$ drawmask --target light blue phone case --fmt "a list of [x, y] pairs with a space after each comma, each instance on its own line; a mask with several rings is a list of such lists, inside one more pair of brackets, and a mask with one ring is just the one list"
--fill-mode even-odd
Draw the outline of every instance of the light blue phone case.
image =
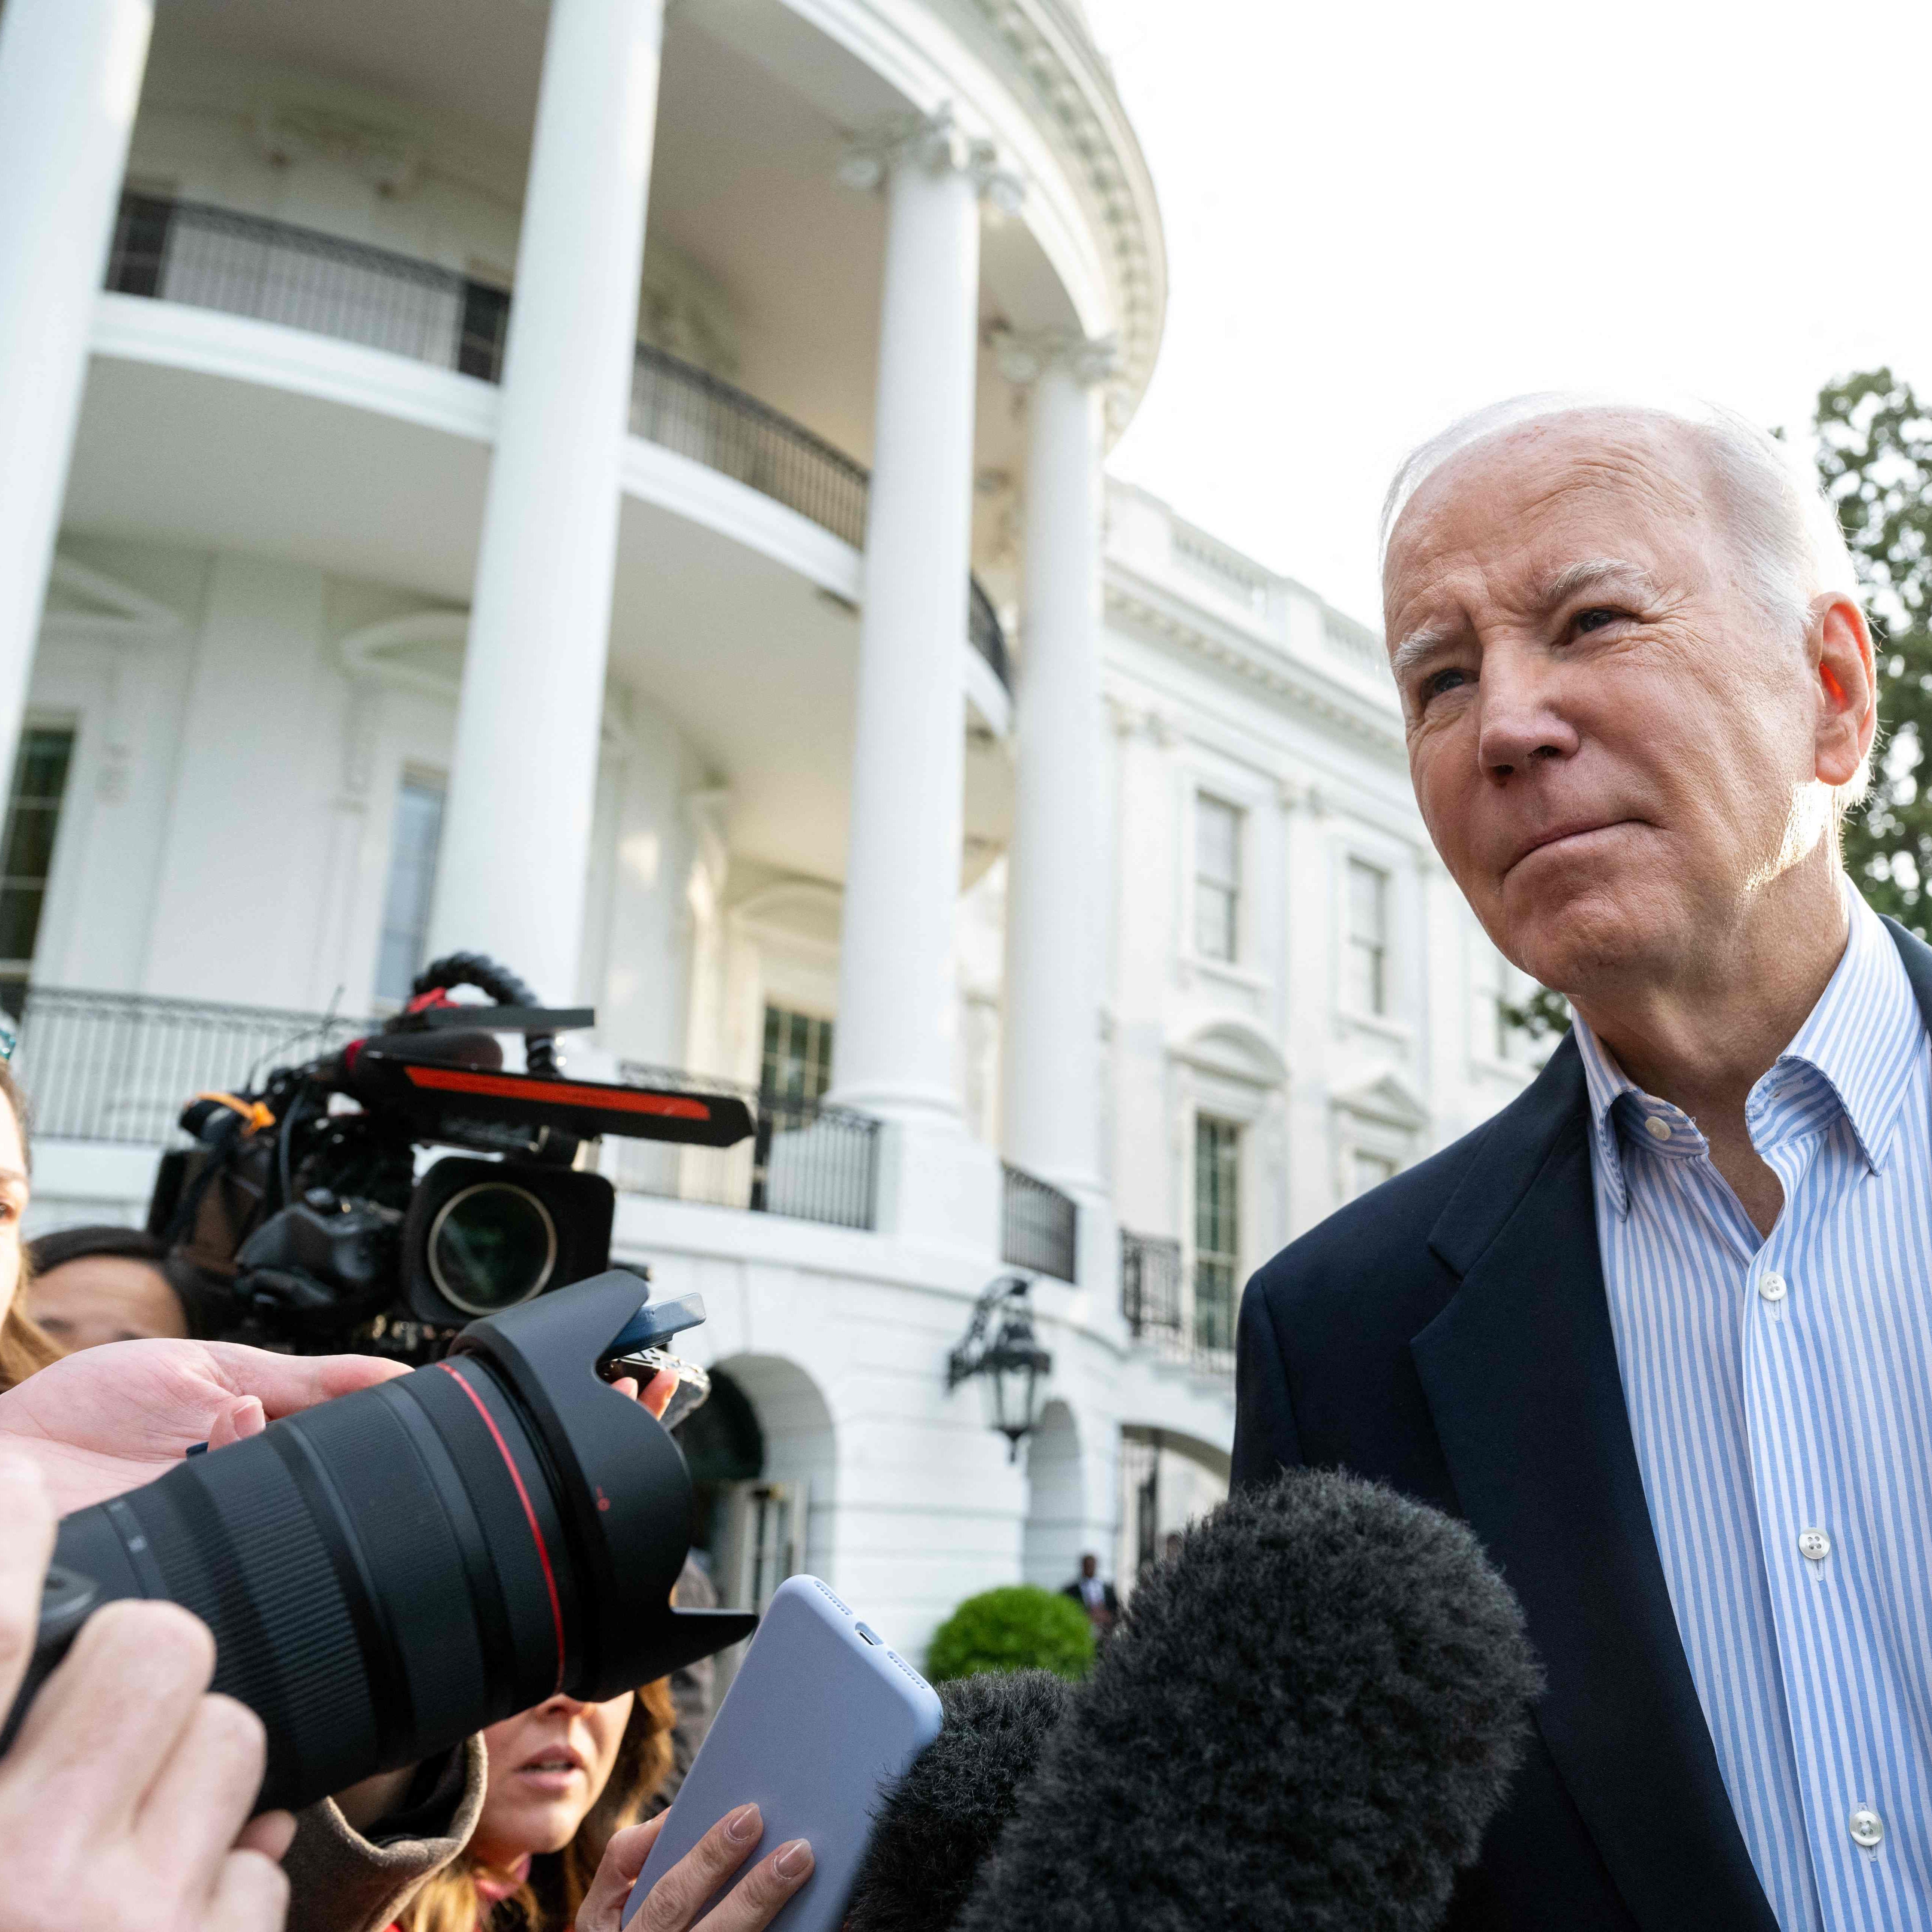
[[760, 1805], [764, 1829], [751, 1864], [796, 1837], [809, 1841], [815, 1859], [813, 1875], [772, 1923], [783, 1932], [835, 1932], [843, 1917], [878, 1808], [913, 1760], [940, 1730], [943, 1714], [938, 1694], [818, 1579], [796, 1575], [778, 1588], [624, 1908], [627, 1923], [658, 1876], [685, 1855], [719, 1819], [747, 1802]]

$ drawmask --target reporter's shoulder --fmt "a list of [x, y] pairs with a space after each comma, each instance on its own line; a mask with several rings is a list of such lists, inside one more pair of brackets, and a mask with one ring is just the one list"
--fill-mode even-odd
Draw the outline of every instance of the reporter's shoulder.
[[1443, 1270], [1427, 1247], [1430, 1232], [1477, 1160], [1496, 1123], [1493, 1119], [1341, 1207], [1274, 1256], [1250, 1277], [1244, 1299], [1263, 1299], [1274, 1313], [1306, 1309], [1345, 1295], [1358, 1315], [1365, 1312], [1364, 1301], [1396, 1295], [1406, 1284], [1433, 1283]]

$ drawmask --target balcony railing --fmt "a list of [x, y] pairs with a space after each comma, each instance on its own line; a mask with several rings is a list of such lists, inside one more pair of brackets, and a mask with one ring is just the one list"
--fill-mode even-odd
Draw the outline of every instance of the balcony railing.
[[1006, 1264], [1071, 1283], [1076, 1277], [1078, 1210], [1073, 1199], [1049, 1184], [1022, 1169], [1004, 1163], [1001, 1259]]
[[[30, 986], [26, 993], [16, 1063], [40, 1137], [154, 1148], [182, 1142], [178, 1114], [197, 1094], [251, 1088], [274, 1067], [316, 1058], [373, 1029], [376, 1022], [314, 1013], [145, 995]], [[878, 1123], [871, 1117], [662, 1069], [626, 1065], [623, 1077], [642, 1084], [741, 1094], [752, 1106], [758, 1128], [754, 1140], [724, 1150], [614, 1139], [611, 1176], [621, 1189], [860, 1228], [874, 1227]]]
[[620, 1069], [623, 1078], [637, 1084], [732, 1094], [745, 1100], [757, 1124], [753, 1140], [723, 1150], [617, 1138], [607, 1143], [616, 1184], [626, 1191], [773, 1214], [867, 1231], [876, 1226], [876, 1187], [880, 1123], [871, 1116], [798, 1096], [628, 1061]]
[[32, 986], [26, 994], [16, 1064], [32, 1108], [34, 1132], [44, 1138], [158, 1147], [182, 1139], [176, 1123], [182, 1108], [201, 1091], [232, 1091], [256, 1084], [272, 1067], [315, 1058], [370, 1030], [371, 1022], [238, 1005]]
[[1232, 1338], [1218, 1306], [1196, 1307], [1191, 1322], [1184, 1305], [1184, 1268], [1180, 1243], [1171, 1238], [1140, 1235], [1123, 1228], [1120, 1236], [1121, 1310], [1132, 1338], [1166, 1359], [1182, 1362], [1207, 1373], [1232, 1377], [1234, 1368]]
[[[130, 193], [122, 196], [105, 281], [108, 290], [220, 310], [374, 347], [493, 382], [500, 382], [511, 297], [503, 289], [397, 253], [268, 219], [167, 197]], [[807, 429], [722, 380], [648, 344], [638, 345], [629, 416], [632, 433], [730, 476], [806, 517], [856, 548], [864, 544], [868, 476], [864, 467]], [[995, 611], [976, 580], [968, 580], [967, 636], [1004, 684], [1009, 683], [1007, 644]]]

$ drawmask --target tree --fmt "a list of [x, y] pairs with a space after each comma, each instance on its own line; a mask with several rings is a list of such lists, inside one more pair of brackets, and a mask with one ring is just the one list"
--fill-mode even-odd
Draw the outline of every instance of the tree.
[[1932, 783], [1921, 781], [1922, 764], [1932, 748], [1932, 413], [1920, 406], [1910, 386], [1886, 368], [1846, 377], [1821, 390], [1815, 415], [1819, 478], [1838, 508], [1871, 617], [1879, 671], [1881, 740], [1874, 751], [1874, 782], [1868, 802], [1847, 818], [1843, 838], [1848, 871], [1870, 903], [1924, 938], [1932, 922]]

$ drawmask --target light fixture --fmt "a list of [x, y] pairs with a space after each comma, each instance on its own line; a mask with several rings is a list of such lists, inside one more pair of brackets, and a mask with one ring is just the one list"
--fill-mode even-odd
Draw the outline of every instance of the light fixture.
[[1010, 1462], [1016, 1460], [1018, 1443], [1036, 1426], [1042, 1385], [1051, 1372], [1053, 1358], [1037, 1343], [1028, 1297], [1031, 1281], [1024, 1276], [1010, 1275], [996, 1279], [980, 1296], [965, 1336], [950, 1354], [948, 1390], [971, 1378], [980, 1378], [988, 1426], [1008, 1438]]

